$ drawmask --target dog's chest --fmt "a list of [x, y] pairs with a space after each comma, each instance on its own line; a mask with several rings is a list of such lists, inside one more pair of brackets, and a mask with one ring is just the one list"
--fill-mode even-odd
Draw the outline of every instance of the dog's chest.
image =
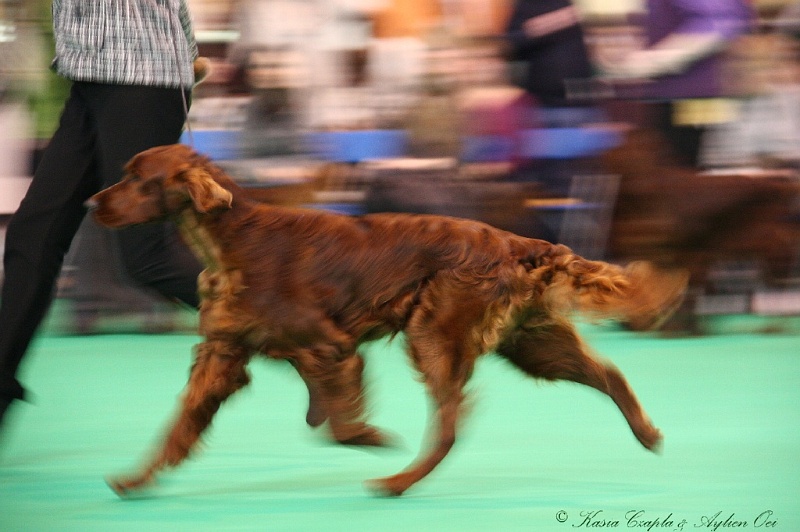
[[238, 294], [243, 290], [242, 277], [240, 270], [215, 271], [207, 268], [198, 276], [198, 289], [201, 300], [200, 313], [200, 329], [202, 334], [217, 333], [235, 334], [243, 332], [242, 330], [250, 320], [238, 303]]

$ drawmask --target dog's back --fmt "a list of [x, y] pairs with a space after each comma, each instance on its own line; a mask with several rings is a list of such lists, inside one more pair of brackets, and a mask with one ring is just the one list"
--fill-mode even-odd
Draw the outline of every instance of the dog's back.
[[[354, 338], [371, 337], [402, 331], [425, 290], [440, 289], [438, 299], [465, 297], [467, 293], [484, 292], [487, 303], [508, 300], [508, 326], [525, 307], [540, 307], [546, 311], [563, 313], [578, 309], [613, 319], [659, 315], [668, 297], [680, 297], [681, 279], [667, 280], [666, 293], [649, 302], [630, 297], [637, 290], [645, 294], [641, 285], [656, 272], [622, 268], [599, 261], [589, 261], [573, 254], [569, 248], [499, 230], [481, 222], [439, 216], [404, 214], [376, 214], [354, 217], [304, 209], [268, 206], [237, 197], [231, 210], [222, 214], [211, 230], [223, 232], [215, 236], [225, 267], [242, 271], [242, 283], [249, 288], [243, 295], [254, 314], [265, 320], [276, 319], [274, 309], [284, 307], [285, 300], [291, 302], [283, 315], [304, 313], [317, 319], [330, 319]], [[445, 295], [438, 286], [437, 278], [451, 278]]]

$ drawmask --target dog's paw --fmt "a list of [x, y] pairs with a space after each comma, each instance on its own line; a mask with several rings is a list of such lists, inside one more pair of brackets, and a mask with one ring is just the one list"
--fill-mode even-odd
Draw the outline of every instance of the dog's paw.
[[194, 81], [195, 85], [199, 84], [205, 80], [209, 75], [211, 71], [211, 63], [209, 59], [205, 57], [199, 57], [193, 61], [193, 65]]
[[143, 489], [152, 484], [152, 479], [148, 477], [127, 477], [123, 478], [106, 478], [106, 483], [120, 498], [127, 499], [131, 498], [134, 496], [141, 496]]
[[382, 431], [372, 426], [367, 426], [362, 432], [348, 438], [338, 440], [339, 443], [343, 445], [373, 447], [395, 447], [396, 445], [395, 438], [390, 437]]
[[663, 436], [660, 430], [652, 426], [650, 426], [647, 431], [642, 434], [636, 435], [642, 445], [647, 449], [657, 454], [661, 454], [663, 447]]
[[328, 419], [328, 415], [325, 409], [314, 401], [309, 406], [306, 416], [306, 422], [310, 427], [315, 428], [320, 426]]
[[375, 496], [386, 497], [397, 497], [403, 494], [410, 486], [413, 482], [405, 474], [401, 473], [393, 476], [369, 480], [364, 483], [366, 489]]

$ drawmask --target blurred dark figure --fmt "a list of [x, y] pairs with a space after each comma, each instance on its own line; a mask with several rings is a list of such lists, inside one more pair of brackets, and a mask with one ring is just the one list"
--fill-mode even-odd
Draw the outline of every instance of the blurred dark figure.
[[[516, 82], [534, 102], [535, 128], [539, 130], [536, 142], [545, 146], [561, 144], [550, 135], [569, 129], [575, 129], [574, 146], [580, 145], [580, 129], [607, 121], [590, 90], [595, 74], [579, 11], [570, 0], [515, 0], [505, 33], [513, 74]], [[537, 183], [539, 196], [558, 198], [570, 197], [576, 177], [597, 175], [598, 167], [595, 151], [573, 152], [556, 150], [552, 153], [540, 152], [536, 146], [528, 145], [523, 148], [528, 155], [532, 149], [536, 156], [528, 156], [512, 177], [520, 181]], [[546, 211], [530, 211], [536, 219], [536, 236], [551, 241], [560, 241], [567, 213], [564, 209], [557, 208]]]
[[520, 63], [523, 70], [519, 84], [544, 107], [554, 108], [575, 106], [585, 104], [568, 98], [567, 83], [572, 80], [584, 80], [592, 77], [593, 70], [578, 12], [569, 0], [516, 0], [505, 34], [510, 46], [510, 60]]
[[[95, 192], [118, 181], [128, 160], [140, 151], [159, 145], [175, 143], [180, 139], [196, 74], [194, 62], [198, 55], [188, 8], [184, 0], [158, 2], [132, 1], [123, 3], [62, 0], [52, 3], [56, 58], [52, 68], [72, 83], [59, 126], [43, 154], [28, 192], [8, 225], [4, 261], [4, 280], [0, 305], [0, 421], [13, 401], [23, 398], [24, 391], [16, 376], [17, 369], [53, 298], [55, 284], [66, 253], [86, 213], [84, 202]], [[179, 242], [174, 228], [161, 223], [131, 228], [116, 233], [124, 266], [134, 281], [169, 298], [195, 307], [199, 304], [196, 282], [201, 267], [189, 250]]]

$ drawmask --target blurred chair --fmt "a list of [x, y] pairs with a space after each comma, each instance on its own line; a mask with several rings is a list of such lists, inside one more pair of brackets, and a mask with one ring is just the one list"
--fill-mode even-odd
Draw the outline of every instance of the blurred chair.
[[620, 179], [618, 175], [604, 174], [574, 175], [571, 183], [569, 197], [575, 203], [565, 203], [563, 207], [564, 211], [559, 230], [558, 237], [559, 242], [570, 247], [578, 254], [586, 258], [598, 260], [606, 258], [607, 248]]
[[596, 157], [619, 144], [622, 138], [620, 129], [609, 126], [537, 128], [524, 131], [522, 135], [522, 154], [533, 162], [534, 180], [538, 169], [541, 173], [539, 178], [543, 188], [543, 197], [530, 198], [526, 203], [526, 207], [534, 212], [549, 230], [543, 237], [571, 247], [576, 253], [591, 259], [606, 259], [610, 227], [619, 186], [619, 177], [599, 170]]

